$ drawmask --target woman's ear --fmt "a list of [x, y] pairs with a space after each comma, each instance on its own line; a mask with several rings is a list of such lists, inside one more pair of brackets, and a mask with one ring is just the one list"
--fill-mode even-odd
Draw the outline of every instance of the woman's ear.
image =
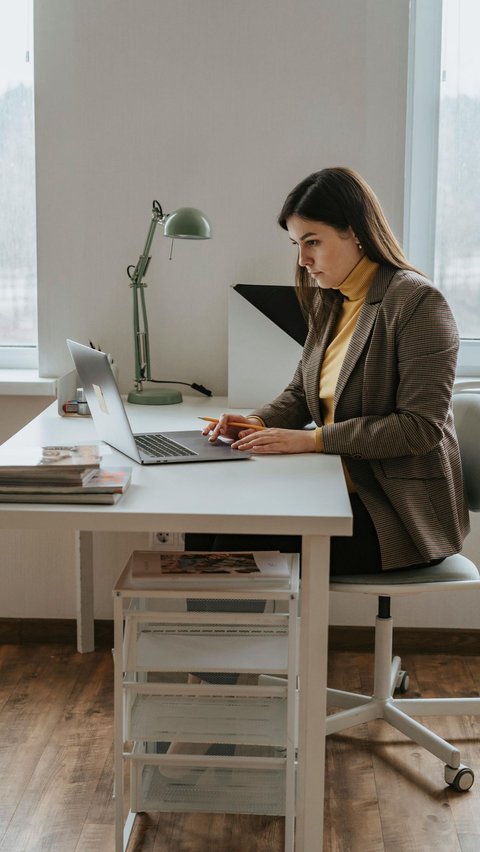
[[349, 228], [349, 232], [353, 239], [359, 251], [363, 251], [363, 247], [359, 239], [351, 227], [350, 225]]

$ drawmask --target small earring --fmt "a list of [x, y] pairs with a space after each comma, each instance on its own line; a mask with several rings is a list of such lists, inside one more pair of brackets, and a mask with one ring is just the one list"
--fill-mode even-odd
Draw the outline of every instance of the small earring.
[[357, 242], [356, 244], [360, 252], [361, 251], [363, 250], [363, 247], [360, 242]]

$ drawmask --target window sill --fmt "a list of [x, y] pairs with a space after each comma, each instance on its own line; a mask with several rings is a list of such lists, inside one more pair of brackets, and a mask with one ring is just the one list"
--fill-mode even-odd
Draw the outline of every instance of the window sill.
[[57, 388], [57, 379], [53, 378], [40, 378], [37, 369], [0, 369], [0, 396], [42, 396], [55, 397]]

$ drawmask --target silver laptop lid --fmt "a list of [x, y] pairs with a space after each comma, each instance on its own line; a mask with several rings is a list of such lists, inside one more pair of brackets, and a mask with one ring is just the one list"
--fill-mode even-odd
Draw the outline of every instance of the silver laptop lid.
[[99, 438], [136, 461], [141, 462], [140, 457], [118, 388], [106, 353], [101, 352], [71, 340], [67, 340], [67, 344], [83, 387]]

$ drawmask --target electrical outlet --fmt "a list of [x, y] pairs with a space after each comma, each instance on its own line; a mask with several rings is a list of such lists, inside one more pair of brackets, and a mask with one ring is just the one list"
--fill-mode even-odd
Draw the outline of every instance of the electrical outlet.
[[150, 534], [150, 549], [154, 550], [177, 551], [183, 551], [185, 548], [185, 537], [184, 533], [178, 533], [159, 531]]

